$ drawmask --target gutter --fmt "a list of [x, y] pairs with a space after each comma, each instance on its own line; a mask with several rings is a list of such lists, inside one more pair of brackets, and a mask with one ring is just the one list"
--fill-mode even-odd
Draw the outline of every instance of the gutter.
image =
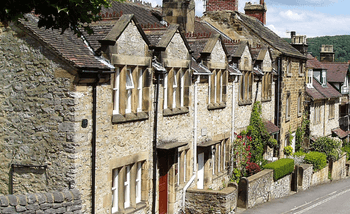
[[198, 118], [198, 84], [200, 80], [200, 75], [198, 75], [194, 87], [194, 126], [193, 130], [194, 132], [193, 151], [193, 175], [183, 189], [183, 202], [182, 200], [183, 207], [183, 211], [185, 211], [185, 204], [186, 192], [189, 187], [193, 182], [196, 177], [197, 173], [197, 138]]

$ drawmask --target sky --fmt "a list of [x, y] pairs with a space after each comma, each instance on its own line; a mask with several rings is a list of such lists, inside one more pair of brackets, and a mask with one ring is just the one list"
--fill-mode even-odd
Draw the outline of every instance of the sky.
[[[321, 36], [350, 35], [350, 0], [265, 0], [267, 7], [267, 23], [265, 25], [281, 37], [290, 37], [290, 31], [296, 31], [297, 35], [306, 35], [308, 38]], [[203, 0], [195, 0], [196, 4], [196, 16], [202, 16], [203, 10]], [[239, 11], [244, 13], [244, 7], [246, 2], [259, 3], [259, 0], [239, 0]], [[152, 6], [161, 5], [162, 0], [144, 0], [152, 3]]]

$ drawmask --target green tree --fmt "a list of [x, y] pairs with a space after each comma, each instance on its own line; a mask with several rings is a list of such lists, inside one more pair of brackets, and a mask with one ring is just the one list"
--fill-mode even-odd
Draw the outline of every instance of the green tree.
[[262, 109], [260, 101], [253, 104], [253, 109], [250, 120], [250, 124], [247, 129], [249, 137], [250, 135], [252, 139], [252, 141], [250, 141], [251, 149], [252, 156], [251, 161], [252, 162], [259, 164], [261, 167], [264, 163], [263, 155], [264, 151], [264, 146], [269, 140], [270, 136], [268, 132], [267, 131], [262, 119]]
[[92, 29], [89, 27], [89, 23], [100, 20], [99, 13], [103, 7], [109, 7], [112, 0], [5, 0], [1, 2], [0, 15], [0, 21], [6, 23], [10, 21], [16, 21], [19, 19], [24, 17], [24, 14], [32, 12], [37, 15], [39, 19], [38, 26], [41, 27], [56, 29], [61, 29], [63, 33], [67, 29], [72, 28], [76, 32], [78, 32], [78, 27], [84, 25], [85, 30], [89, 33], [92, 33]]

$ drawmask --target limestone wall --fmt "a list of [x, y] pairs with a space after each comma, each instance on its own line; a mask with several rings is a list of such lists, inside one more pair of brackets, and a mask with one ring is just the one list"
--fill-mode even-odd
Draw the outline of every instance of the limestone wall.
[[81, 214], [82, 205], [81, 196], [78, 190], [74, 189], [72, 190], [68, 190], [61, 192], [37, 193], [33, 194], [17, 195], [10, 195], [0, 196], [0, 213], [35, 213], [39, 214], [50, 213], [60, 213]]
[[318, 171], [313, 173], [312, 175], [311, 182], [311, 186], [315, 186], [321, 184], [330, 182], [330, 180], [328, 178], [329, 167], [328, 166]]
[[15, 168], [13, 176], [13, 193], [37, 192], [55, 190], [61, 190], [75, 185], [74, 180], [77, 172], [74, 163], [79, 145], [74, 142], [73, 135], [80, 124], [75, 118], [76, 106], [80, 99], [75, 96], [74, 75], [75, 71], [68, 65], [61, 61], [40, 43], [19, 29], [13, 26], [8, 28], [0, 27], [0, 58], [1, 62], [0, 69], [0, 122], [0, 177], [0, 194], [9, 194], [9, 185], [10, 179], [9, 175], [11, 164], [18, 164], [47, 166], [45, 170], [27, 167]]
[[312, 164], [300, 164], [299, 167], [298, 187], [298, 190], [307, 190], [309, 187], [310, 189], [312, 178], [313, 172], [313, 168]]
[[284, 197], [289, 195], [291, 191], [291, 183], [292, 175], [290, 174], [291, 175], [286, 175], [286, 176], [272, 183], [271, 188], [270, 199], [275, 199]]
[[189, 189], [186, 194], [186, 213], [219, 213], [226, 214], [231, 213], [231, 211], [235, 209], [237, 204], [237, 193], [238, 195], [237, 187], [233, 186], [229, 186], [219, 191], [209, 190], [203, 190]]
[[332, 170], [331, 175], [332, 180], [336, 180], [343, 179], [346, 177], [346, 162], [347, 160], [346, 153], [345, 153], [341, 155], [341, 156], [338, 161], [333, 162]]
[[254, 175], [247, 178], [248, 182], [248, 193], [247, 208], [251, 208], [259, 204], [264, 203], [270, 200], [270, 194], [273, 181], [273, 170], [267, 169], [269, 170], [264, 170]]

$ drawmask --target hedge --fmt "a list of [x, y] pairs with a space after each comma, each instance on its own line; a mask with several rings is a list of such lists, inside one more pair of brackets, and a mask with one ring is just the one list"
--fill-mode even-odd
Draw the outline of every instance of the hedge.
[[323, 153], [313, 151], [315, 152], [309, 152], [309, 153], [305, 155], [304, 160], [305, 163], [312, 164], [313, 166], [313, 170], [316, 171], [317, 171], [325, 167], [326, 167], [327, 163], [327, 155]]
[[294, 159], [284, 158], [268, 164], [264, 166], [264, 169], [273, 169], [274, 171], [273, 176], [275, 181], [293, 172], [294, 168]]

